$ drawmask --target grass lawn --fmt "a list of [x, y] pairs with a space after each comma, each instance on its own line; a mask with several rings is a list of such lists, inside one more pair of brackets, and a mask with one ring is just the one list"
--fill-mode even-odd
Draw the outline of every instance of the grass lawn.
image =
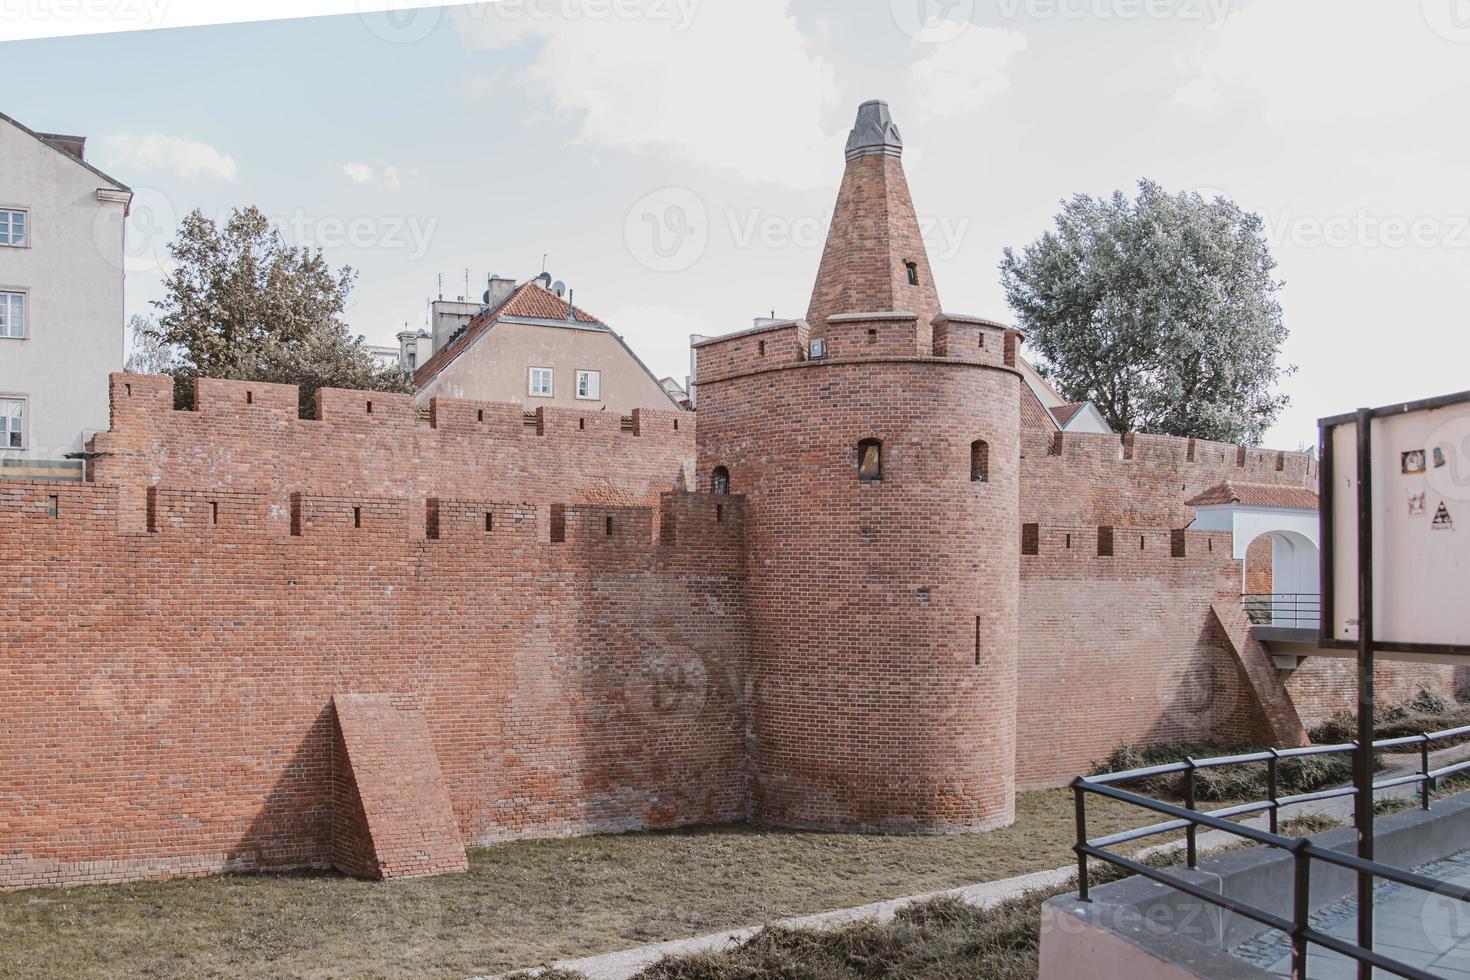
[[[985, 834], [938, 837], [884, 837], [788, 832], [739, 827], [523, 842], [471, 850], [468, 874], [374, 883], [356, 881], [328, 873], [224, 875], [201, 879], [0, 893], [0, 976], [39, 978], [93, 975], [144, 977], [466, 977], [659, 941], [1068, 865], [1074, 832], [1071, 791], [1062, 789], [1019, 794], [1015, 825]], [[1090, 837], [1152, 822], [1146, 813], [1095, 797], [1088, 804]]]

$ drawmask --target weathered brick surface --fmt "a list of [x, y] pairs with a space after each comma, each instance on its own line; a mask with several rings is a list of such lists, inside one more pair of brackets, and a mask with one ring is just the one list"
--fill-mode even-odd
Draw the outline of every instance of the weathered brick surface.
[[[421, 706], [464, 842], [740, 819], [748, 811], [745, 759], [747, 640], [740, 498], [668, 494], [658, 510], [578, 504], [567, 509], [564, 541], [545, 541], [545, 514], [531, 503], [502, 503], [497, 482], [472, 487], [488, 499], [440, 498], [438, 534], [428, 538], [428, 500], [306, 494], [296, 497], [300, 534], [291, 534], [292, 495], [102, 485], [0, 484], [0, 555], [9, 583], [0, 596], [0, 757], [6, 759], [5, 793], [0, 794], [0, 886], [96, 881], [219, 870], [330, 865], [339, 800], [332, 699], [341, 693], [411, 695]], [[119, 500], [130, 495], [153, 502], [153, 531], [119, 530]], [[271, 464], [270, 448], [236, 442], [231, 463], [243, 472]], [[199, 452], [227, 453], [222, 443], [203, 443]], [[124, 422], [115, 438], [138, 438]]]
[[334, 818], [344, 821], [333, 833], [334, 863], [347, 872], [372, 877], [402, 877], [464, 871], [468, 866], [458, 827], [424, 714], [413, 705], [413, 699], [386, 694], [338, 694], [332, 699], [341, 749], [334, 775]]
[[1317, 462], [1303, 453], [1244, 448], [1201, 440], [1138, 434], [1121, 436], [1070, 432], [1045, 435], [1029, 428], [1022, 440], [1022, 521], [1056, 525], [1121, 525], [1183, 528], [1193, 520], [1194, 511], [1184, 503], [1204, 490], [1225, 480], [1316, 488]]
[[1090, 768], [1120, 745], [1178, 741], [1265, 741], [1270, 732], [1258, 701], [1223, 632], [1212, 622], [1211, 603], [1240, 576], [1240, 564], [1232, 559], [1230, 534], [1191, 531], [1181, 535], [1162, 528], [1107, 528], [1111, 554], [1100, 554], [1097, 527], [1027, 525], [1020, 567], [1021, 596], [1018, 706], [1017, 783], [1023, 788], [1057, 785]]
[[[1307, 724], [1313, 724], [1337, 713], [1354, 710], [1357, 703], [1357, 682], [1356, 661], [1350, 653], [1341, 657], [1314, 657], [1303, 662], [1285, 681], [1287, 690]], [[1412, 699], [1422, 690], [1452, 699], [1470, 699], [1470, 667], [1445, 666], [1388, 660], [1380, 653], [1375, 664], [1374, 681], [1375, 702], [1380, 708], [1400, 705]]]
[[[747, 496], [748, 588], [755, 702], [752, 742], [756, 816], [777, 824], [852, 829], [958, 829], [992, 825], [1012, 819], [1016, 684], [1018, 375], [1006, 369], [931, 358], [793, 361], [760, 371], [715, 377], [715, 368], [727, 363], [718, 343], [699, 348], [699, 480], [705, 488], [715, 467], [728, 468], [732, 489]], [[882, 440], [883, 480], [863, 483], [857, 471], [859, 441]], [[989, 442], [989, 480], [971, 481], [971, 442]]]
[[[846, 167], [806, 318], [814, 338], [826, 335], [830, 315], [894, 311], [917, 314], [916, 341], [922, 354], [931, 352], [931, 323], [940, 311], [939, 300], [901, 161], [895, 156], [869, 155], [850, 161]], [[906, 262], [916, 263], [919, 283], [911, 286], [907, 278]]]

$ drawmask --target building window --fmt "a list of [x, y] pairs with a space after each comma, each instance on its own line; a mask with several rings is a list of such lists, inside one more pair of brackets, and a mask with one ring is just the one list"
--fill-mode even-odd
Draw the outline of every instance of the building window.
[[22, 292], [0, 292], [0, 338], [22, 338], [26, 336], [26, 294]]
[[0, 449], [25, 449], [25, 401], [20, 399], [10, 399], [0, 398]]
[[907, 281], [909, 285], [915, 286], [919, 284], [919, 279], [917, 265], [915, 261], [907, 261], [905, 265]]
[[989, 474], [989, 445], [983, 440], [976, 440], [971, 445], [970, 455], [971, 475], [972, 482], [988, 482]]
[[580, 399], [593, 400], [600, 399], [600, 371], [577, 370], [576, 397]]
[[874, 439], [862, 440], [858, 445], [858, 473], [861, 481], [879, 481], [883, 479], [881, 441]]
[[531, 367], [529, 375], [529, 395], [537, 397], [553, 397], [553, 368]]
[[728, 469], [723, 466], [718, 466], [712, 471], [711, 486], [712, 492], [716, 494], [728, 494], [730, 491], [730, 477]]
[[26, 211], [10, 209], [2, 209], [0, 213], [0, 246], [19, 247], [26, 247], [28, 243], [28, 217]]

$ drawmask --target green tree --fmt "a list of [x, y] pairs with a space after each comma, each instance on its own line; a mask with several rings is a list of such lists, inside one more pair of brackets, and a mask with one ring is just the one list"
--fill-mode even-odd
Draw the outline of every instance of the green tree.
[[175, 378], [175, 398], [180, 408], [192, 404], [195, 379], [202, 377], [262, 381], [298, 385], [302, 416], [311, 414], [315, 390], [323, 386], [391, 391], [412, 390], [398, 371], [380, 367], [358, 337], [352, 337], [341, 317], [357, 274], [349, 266], [334, 271], [319, 252], [290, 246], [257, 207], [234, 209], [222, 227], [196, 210], [185, 217], [170, 250], [174, 265], [165, 282], [165, 297], [153, 304], [160, 311], [156, 324], [147, 325], [140, 345], [173, 352], [177, 359], [169, 371]]
[[1195, 193], [1171, 195], [1154, 182], [1143, 180], [1135, 202], [1119, 192], [1106, 199], [1079, 195], [1064, 204], [1055, 226], [1018, 254], [1008, 247], [1000, 266], [1003, 286], [1043, 374], [1071, 401], [1092, 401], [1117, 432], [1140, 431], [1258, 445], [1288, 400], [1275, 389], [1280, 378], [1295, 369], [1278, 363], [1279, 350], [1287, 335], [1276, 293], [1281, 288], [1260, 218], [1221, 196], [1207, 202]]

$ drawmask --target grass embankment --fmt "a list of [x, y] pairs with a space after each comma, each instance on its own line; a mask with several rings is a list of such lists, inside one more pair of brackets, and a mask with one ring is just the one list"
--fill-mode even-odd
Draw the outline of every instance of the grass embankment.
[[[984, 910], [947, 898], [907, 906], [889, 924], [862, 923], [831, 931], [767, 928], [734, 950], [664, 959], [638, 974], [634, 980], [892, 980], [950, 980], [961, 977], [981, 977], [991, 980], [1031, 980], [1037, 976], [1040, 939], [1040, 907], [1048, 898], [1075, 891], [1075, 880], [1058, 888], [1032, 891]], [[1317, 816], [1284, 822], [1284, 833], [1305, 835], [1338, 826], [1338, 822]], [[1112, 867], [1099, 866], [1088, 877], [1095, 885], [1121, 877]], [[568, 970], [542, 974], [543, 980], [586, 980], [582, 975]], [[1147, 862], [1156, 867], [1169, 865], [1174, 858], [1156, 857]]]
[[[890, 837], [788, 832], [738, 827], [522, 842], [471, 850], [468, 874], [377, 883], [355, 881], [330, 873], [225, 875], [199, 879], [0, 893], [0, 976], [50, 977], [460, 977], [618, 949], [1065, 866], [1074, 835], [1071, 791], [1063, 789], [1019, 794], [1016, 824], [994, 832], [958, 836]], [[1151, 815], [1103, 799], [1089, 801], [1089, 831], [1097, 836], [1151, 822]]]

